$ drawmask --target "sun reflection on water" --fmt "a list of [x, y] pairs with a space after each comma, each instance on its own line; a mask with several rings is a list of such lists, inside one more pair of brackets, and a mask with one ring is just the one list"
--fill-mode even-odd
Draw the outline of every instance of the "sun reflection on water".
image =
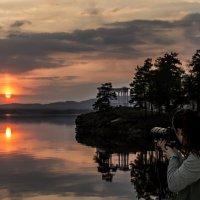
[[3, 152], [4, 155], [4, 153], [8, 153], [13, 152], [13, 148], [14, 150], [16, 146], [16, 144], [15, 138], [13, 132], [13, 127], [8, 124], [2, 125], [1, 123], [0, 128], [0, 156]]

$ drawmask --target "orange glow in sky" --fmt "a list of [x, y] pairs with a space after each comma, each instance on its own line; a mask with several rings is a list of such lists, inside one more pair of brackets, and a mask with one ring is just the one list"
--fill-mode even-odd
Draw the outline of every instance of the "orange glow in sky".
[[[179, 58], [183, 67], [187, 68], [188, 62], [199, 47], [200, 0], [179, 0], [175, 3], [171, 0], [167, 1], [153, 0], [134, 1], [128, 0], [113, 0], [109, 1], [87, 0], [62, 0], [58, 1], [48, 0], [0, 0], [0, 15], [1, 19], [0, 30], [0, 103], [49, 103], [61, 101], [80, 101], [95, 98], [97, 93], [97, 89], [102, 83], [111, 82], [114, 88], [123, 87], [128, 87], [132, 80], [137, 66], [141, 66], [146, 58], [152, 58], [154, 62], [158, 57], [162, 57], [166, 52], [175, 52], [179, 54]], [[191, 33], [187, 30], [192, 30]]]

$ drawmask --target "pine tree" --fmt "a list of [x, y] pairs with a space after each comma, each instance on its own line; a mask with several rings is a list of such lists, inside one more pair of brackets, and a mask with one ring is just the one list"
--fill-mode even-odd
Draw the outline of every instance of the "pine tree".
[[140, 107], [144, 107], [145, 111], [147, 111], [147, 102], [150, 102], [151, 92], [151, 75], [152, 59], [148, 58], [144, 61], [144, 65], [142, 66], [137, 66], [136, 69], [135, 75], [132, 82], [130, 84], [131, 89], [130, 90], [130, 94], [131, 98], [130, 103], [133, 103], [135, 100], [137, 103]]
[[111, 108], [110, 101], [110, 100], [117, 99], [116, 94], [113, 90], [112, 85], [111, 83], [104, 83], [106, 84], [102, 84], [101, 87], [96, 88], [98, 89], [97, 98], [96, 96], [97, 100], [93, 105], [94, 110], [101, 111], [105, 111], [110, 109]]
[[182, 88], [182, 77], [184, 73], [184, 71], [180, 68], [181, 64], [180, 60], [177, 58], [178, 54], [174, 52], [170, 52], [172, 53], [167, 53], [162, 57], [157, 58], [155, 62], [155, 68], [156, 66], [155, 73], [155, 91], [156, 89], [155, 96], [155, 101], [159, 109], [159, 111], [161, 111], [161, 107], [164, 106], [166, 112], [170, 110], [170, 106], [173, 105], [177, 105], [177, 101], [178, 103], [182, 97], [183, 93]]
[[200, 48], [199, 51], [198, 49], [194, 55], [193, 54], [192, 60], [189, 65], [191, 68], [191, 73], [193, 78], [193, 82], [192, 86], [193, 90], [192, 96], [193, 98], [196, 102], [197, 106], [197, 110], [200, 111]]

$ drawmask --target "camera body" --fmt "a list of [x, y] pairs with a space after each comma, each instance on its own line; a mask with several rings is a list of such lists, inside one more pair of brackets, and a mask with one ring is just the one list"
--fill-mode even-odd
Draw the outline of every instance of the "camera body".
[[169, 127], [165, 128], [159, 127], [155, 127], [153, 128], [152, 128], [150, 132], [154, 140], [158, 141], [159, 140], [166, 140], [166, 146], [172, 147], [173, 149], [173, 147], [180, 148], [180, 143], [177, 138], [175, 132], [173, 128]]

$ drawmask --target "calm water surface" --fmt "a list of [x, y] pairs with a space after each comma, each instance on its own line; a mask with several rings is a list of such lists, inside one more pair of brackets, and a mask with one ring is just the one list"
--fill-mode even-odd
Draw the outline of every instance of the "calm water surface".
[[[120, 200], [137, 199], [134, 187], [130, 181], [130, 171], [127, 171], [118, 169], [114, 174], [112, 181], [102, 180], [102, 175], [98, 170], [98, 165], [94, 160], [97, 150], [91, 147], [85, 146], [76, 142], [75, 137], [75, 125], [74, 123], [75, 117], [65, 117], [67, 118], [47, 119], [12, 120], [8, 118], [0, 121], [0, 200], [63, 200], [99, 200], [103, 199], [112, 200]], [[112, 163], [115, 165], [119, 164], [119, 155], [112, 155]], [[129, 162], [135, 158], [135, 154], [129, 154]]]

